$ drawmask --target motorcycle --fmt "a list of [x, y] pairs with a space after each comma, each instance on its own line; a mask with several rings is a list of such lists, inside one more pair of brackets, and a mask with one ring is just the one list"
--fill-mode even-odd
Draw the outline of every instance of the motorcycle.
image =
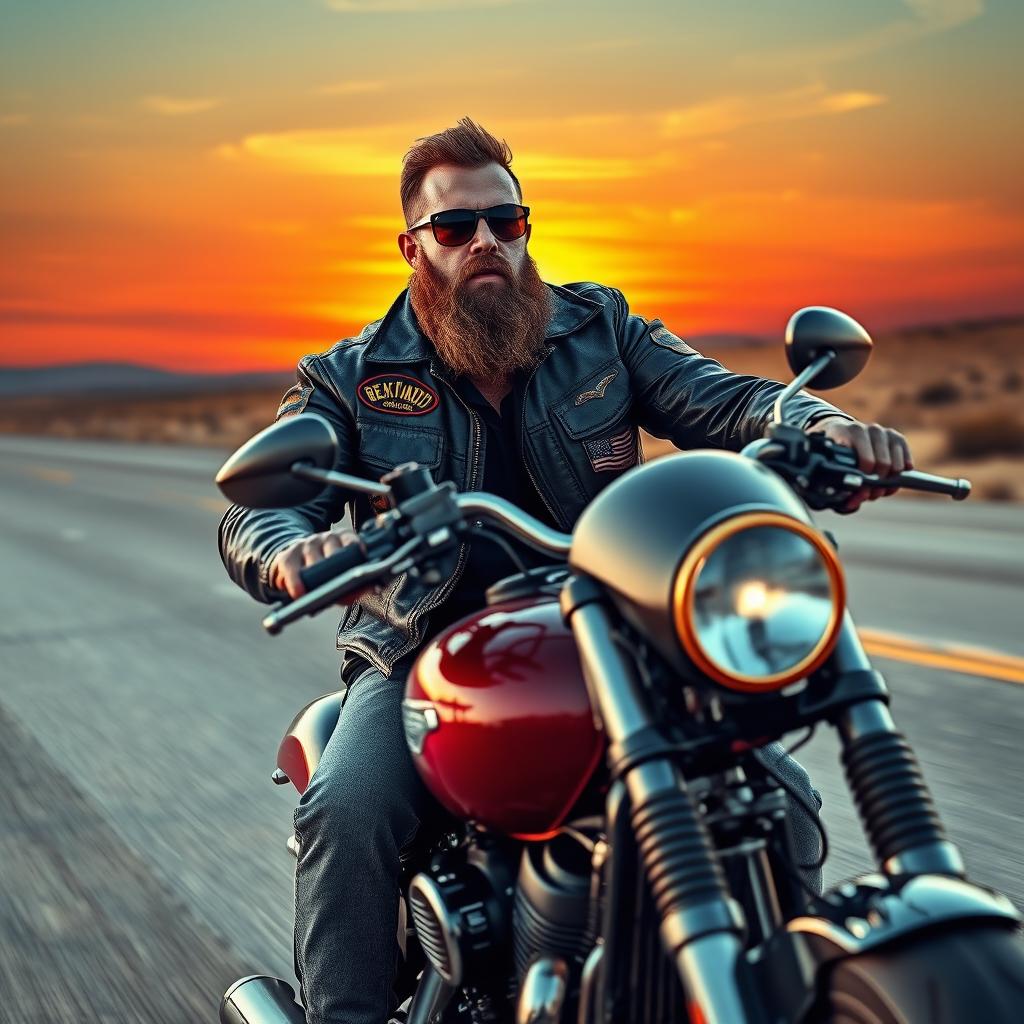
[[[786, 354], [795, 377], [778, 397], [768, 434], [737, 453], [697, 451], [666, 457], [625, 472], [587, 506], [571, 535], [550, 529], [503, 499], [435, 483], [427, 469], [407, 463], [375, 482], [334, 471], [337, 441], [328, 422], [313, 413], [284, 419], [247, 442], [222, 468], [216, 481], [230, 501], [255, 508], [301, 504], [331, 486], [386, 498], [389, 508], [359, 530], [360, 542], [303, 571], [306, 595], [275, 607], [262, 622], [270, 634], [404, 572], [432, 588], [456, 572], [461, 543], [476, 535], [523, 543], [549, 557], [550, 565], [516, 574], [490, 588], [486, 608], [446, 629], [422, 650], [407, 680], [402, 722], [416, 766], [443, 811], [403, 857], [403, 957], [395, 1021], [546, 1024], [815, 1022], [1017, 1021], [1024, 991], [1020, 917], [1007, 898], [967, 881], [961, 854], [945, 833], [914, 753], [889, 713], [886, 683], [867, 658], [845, 605], [844, 577], [835, 542], [815, 526], [809, 510], [839, 509], [865, 484], [967, 497], [970, 484], [910, 470], [884, 479], [859, 471], [855, 453], [786, 422], [786, 404], [802, 387], [833, 388], [852, 380], [867, 362], [873, 342], [859, 324], [835, 310], [813, 306], [795, 313], [786, 330]], [[846, 780], [877, 861], [877, 870], [818, 895], [794, 859], [788, 807], [803, 798], [761, 753], [765, 744], [824, 722], [838, 730]], [[274, 780], [304, 790], [337, 720], [341, 695], [329, 693], [299, 712], [281, 744]], [[295, 1024], [306, 1019], [285, 981], [259, 976], [239, 980], [223, 995], [221, 1024]]]

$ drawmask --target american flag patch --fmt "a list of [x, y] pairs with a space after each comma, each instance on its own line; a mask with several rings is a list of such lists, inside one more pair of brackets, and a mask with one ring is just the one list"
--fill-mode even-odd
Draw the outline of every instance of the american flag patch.
[[607, 438], [584, 441], [584, 445], [593, 469], [597, 472], [624, 470], [637, 464], [636, 435], [633, 427], [627, 427], [623, 432]]

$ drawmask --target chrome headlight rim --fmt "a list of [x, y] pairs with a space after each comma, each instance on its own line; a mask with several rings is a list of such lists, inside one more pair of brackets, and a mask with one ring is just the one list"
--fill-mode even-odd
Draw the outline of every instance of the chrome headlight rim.
[[[672, 598], [673, 618], [677, 636], [691, 662], [705, 675], [728, 689], [749, 693], [773, 693], [808, 676], [819, 668], [831, 653], [841, 629], [846, 603], [846, 584], [841, 562], [828, 540], [813, 526], [781, 511], [758, 510], [738, 513], [714, 524], [695, 541], [682, 560], [674, 578]], [[696, 585], [706, 561], [724, 542], [742, 532], [759, 527], [773, 527], [787, 530], [809, 542], [820, 555], [828, 576], [831, 595], [831, 609], [828, 623], [817, 643], [799, 662], [781, 672], [756, 676], [726, 671], [704, 651], [695, 626]]]

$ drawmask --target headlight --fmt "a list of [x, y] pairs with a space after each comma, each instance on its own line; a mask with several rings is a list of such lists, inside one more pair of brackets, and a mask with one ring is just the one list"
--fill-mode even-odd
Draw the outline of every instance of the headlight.
[[719, 524], [702, 536], [685, 556], [675, 580], [673, 599], [676, 629], [687, 655], [705, 674], [728, 687], [749, 692], [777, 690], [815, 671], [828, 656], [839, 632], [845, 601], [845, 589], [841, 566], [830, 544], [813, 527], [779, 512], [742, 513]]

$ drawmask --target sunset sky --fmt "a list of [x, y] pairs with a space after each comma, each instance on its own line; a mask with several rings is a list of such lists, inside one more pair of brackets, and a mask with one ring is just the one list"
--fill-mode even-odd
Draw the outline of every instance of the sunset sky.
[[0, 0], [0, 366], [111, 359], [196, 370], [281, 369], [382, 315], [408, 278], [394, 238], [403, 226], [397, 193], [401, 157], [413, 140], [470, 115], [510, 143], [534, 226], [531, 250], [548, 282], [595, 280], [622, 288], [635, 312], [660, 317], [684, 337], [732, 331], [779, 337], [791, 311], [808, 304], [837, 305], [877, 332], [901, 325], [1024, 313], [1024, 4], [1017, 0], [632, 0], [91, 0], [87, 3]]

